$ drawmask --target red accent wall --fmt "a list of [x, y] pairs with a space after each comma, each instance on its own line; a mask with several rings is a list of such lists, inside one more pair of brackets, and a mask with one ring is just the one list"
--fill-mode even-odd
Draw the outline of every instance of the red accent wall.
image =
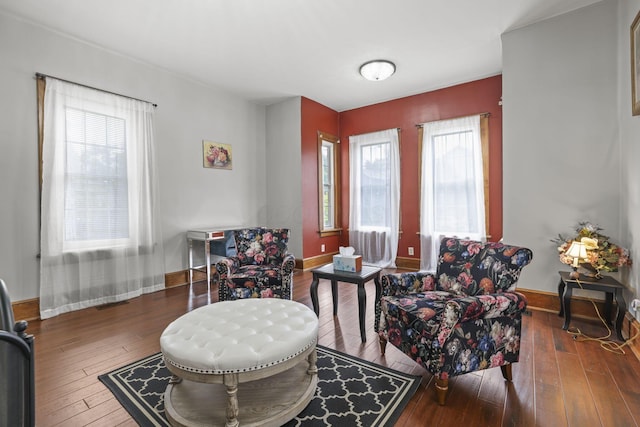
[[[303, 224], [304, 229], [303, 244], [304, 258], [320, 255], [320, 244], [325, 243], [327, 252], [337, 251], [339, 245], [348, 245], [349, 190], [348, 143], [349, 136], [392, 128], [401, 128], [401, 224], [402, 232], [398, 252], [399, 257], [420, 258], [419, 229], [419, 160], [417, 124], [432, 121], [459, 117], [482, 113], [490, 113], [489, 126], [490, 185], [489, 234], [494, 242], [502, 238], [502, 110], [499, 104], [502, 94], [502, 75], [493, 77], [338, 113], [313, 101], [302, 97], [302, 110]], [[341, 237], [334, 236], [321, 239], [318, 234], [317, 135], [318, 130], [340, 136], [341, 142], [341, 174], [342, 226], [345, 230]], [[407, 250], [411, 246], [416, 252], [410, 257]]]
[[331, 236], [320, 238], [319, 233], [319, 205], [318, 182], [318, 155], [317, 132], [321, 131], [339, 137], [339, 113], [323, 105], [309, 99], [301, 97], [301, 117], [302, 187], [303, 245], [303, 258], [310, 258], [321, 254], [321, 244], [325, 244], [325, 253], [337, 252], [340, 245], [339, 236]]

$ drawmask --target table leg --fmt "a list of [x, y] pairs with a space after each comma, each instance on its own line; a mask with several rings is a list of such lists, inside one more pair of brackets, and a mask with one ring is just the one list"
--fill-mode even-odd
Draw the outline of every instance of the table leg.
[[558, 290], [559, 302], [560, 306], [559, 317], [563, 317], [564, 313], [564, 309], [563, 296], [565, 288], [565, 284], [563, 280], [561, 279], [558, 285]]
[[205, 243], [205, 258], [206, 264], [207, 284], [208, 294], [210, 294], [211, 269], [211, 265], [210, 242], [206, 240], [205, 239], [204, 245]]
[[313, 308], [316, 315], [319, 316], [319, 309], [318, 294], [317, 290], [319, 282], [318, 278], [314, 273], [313, 277], [312, 282], [310, 286], [310, 291]]
[[338, 311], [338, 296], [337, 281], [335, 280], [331, 280], [332, 295], [333, 303], [333, 315], [336, 316]]
[[563, 304], [565, 320], [563, 327], [563, 330], [567, 330], [569, 326], [571, 318], [570, 301], [572, 293], [572, 288], [569, 284], [566, 289], [563, 299]]
[[366, 296], [366, 292], [364, 286], [364, 282], [360, 282], [358, 285], [358, 301], [359, 319], [359, 323], [361, 338], [361, 342], [366, 342], [365, 325]]
[[613, 292], [605, 292], [605, 296], [604, 313], [603, 313], [605, 321], [607, 324], [612, 325], [613, 323], [611, 317], [613, 297]]
[[615, 326], [617, 337], [619, 341], [624, 341], [621, 330], [624, 317], [627, 310], [627, 306], [622, 293], [622, 289], [617, 289], [615, 293], [616, 302], [617, 302], [618, 309]]
[[189, 276], [190, 292], [192, 292], [193, 280], [193, 241], [192, 239], [188, 239], [188, 247], [189, 269]]

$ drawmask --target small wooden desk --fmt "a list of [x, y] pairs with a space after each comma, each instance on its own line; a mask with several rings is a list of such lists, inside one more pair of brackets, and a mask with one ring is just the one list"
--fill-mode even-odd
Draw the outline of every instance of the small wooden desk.
[[364, 284], [373, 279], [375, 283], [376, 289], [375, 301], [377, 303], [381, 295], [381, 289], [380, 276], [381, 268], [368, 266], [363, 266], [361, 272], [350, 272], [334, 270], [333, 263], [311, 270], [313, 277], [310, 290], [313, 307], [316, 315], [319, 315], [319, 308], [317, 288], [319, 283], [319, 279], [326, 279], [331, 281], [333, 302], [333, 314], [337, 316], [338, 300], [337, 281], [355, 284], [358, 286], [358, 297], [359, 323], [361, 338], [362, 342], [366, 342], [365, 323], [366, 299], [366, 293], [364, 288]]
[[624, 341], [621, 331], [622, 324], [627, 307], [623, 295], [624, 285], [613, 278], [609, 276], [604, 276], [598, 280], [581, 275], [579, 279], [575, 280], [569, 278], [569, 272], [565, 271], [560, 271], [560, 281], [558, 285], [558, 293], [560, 300], [560, 317], [564, 316], [566, 318], [562, 329], [567, 330], [571, 320], [571, 310], [570, 308], [572, 291], [576, 288], [580, 289], [598, 291], [605, 293], [605, 307], [604, 318], [607, 322], [611, 322], [612, 301], [615, 296], [617, 307], [617, 314], [615, 322], [615, 330], [618, 340]]
[[[198, 271], [205, 272], [207, 277], [207, 286], [208, 292], [210, 292], [211, 276], [211, 268], [212, 256], [210, 244], [214, 241], [218, 241], [225, 242], [229, 237], [232, 231], [242, 227], [230, 228], [215, 229], [215, 228], [196, 230], [189, 230], [186, 235], [188, 246], [189, 278], [190, 289], [192, 289], [193, 283], [193, 270]], [[193, 266], [193, 241], [199, 241], [204, 242], [204, 265]], [[225, 247], [222, 253], [214, 254], [214, 263], [223, 257], [227, 256]]]

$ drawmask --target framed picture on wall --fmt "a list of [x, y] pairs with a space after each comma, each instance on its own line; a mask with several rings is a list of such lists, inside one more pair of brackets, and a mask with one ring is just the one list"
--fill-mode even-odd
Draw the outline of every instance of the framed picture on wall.
[[228, 169], [232, 169], [232, 152], [231, 145], [203, 140], [203, 165], [205, 168]]
[[640, 13], [639, 11], [631, 26], [630, 32], [631, 40], [631, 53], [632, 101], [632, 115], [640, 115]]

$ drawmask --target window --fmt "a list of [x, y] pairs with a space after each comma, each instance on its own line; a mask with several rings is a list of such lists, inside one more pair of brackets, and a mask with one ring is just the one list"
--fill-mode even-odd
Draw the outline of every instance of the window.
[[395, 267], [399, 234], [400, 201], [399, 132], [398, 128], [350, 137], [349, 153], [350, 167], [349, 243], [356, 249], [356, 253], [362, 254], [364, 262], [382, 267]]
[[[432, 136], [432, 140], [428, 147], [432, 152], [430, 156], [433, 162], [431, 166], [434, 180], [438, 187], [438, 191], [434, 192], [433, 208], [434, 210], [435, 230], [450, 234], [463, 235], [471, 233], [479, 234], [478, 215], [465, 215], [469, 212], [477, 212], [479, 208], [477, 197], [474, 197], [476, 189], [474, 162], [473, 132], [467, 129], [457, 132], [437, 134]], [[471, 174], [454, 173], [460, 168], [471, 171]]]
[[66, 132], [65, 133], [66, 165], [64, 173], [65, 179], [64, 240], [67, 248], [77, 248], [80, 244], [90, 242], [105, 242], [129, 238], [129, 219], [127, 154], [124, 119], [67, 107], [65, 111]]
[[339, 207], [340, 203], [339, 192], [339, 176], [338, 147], [339, 141], [337, 137], [324, 133], [318, 132], [318, 146], [319, 152], [318, 156], [319, 162], [318, 166], [319, 186], [319, 223], [320, 235], [323, 237], [340, 233], [340, 211]]
[[437, 264], [437, 256], [441, 237], [448, 236], [485, 240], [487, 227], [488, 191], [485, 191], [488, 162], [487, 149], [488, 139], [483, 131], [482, 121], [486, 129], [486, 120], [479, 116], [474, 116], [428, 123], [424, 124], [421, 136], [421, 167], [422, 171], [421, 192], [421, 268], [425, 270], [434, 270]]
[[45, 319], [69, 311], [127, 299], [164, 288], [164, 256], [160, 220], [157, 209], [157, 172], [154, 159], [153, 126], [154, 106], [150, 103], [47, 77], [38, 77], [39, 145], [41, 180], [41, 217], [40, 296], [41, 318]]
[[385, 141], [371, 144], [363, 144], [359, 146], [360, 168], [358, 172], [361, 178], [360, 191], [360, 206], [359, 229], [381, 229], [390, 227], [390, 206], [387, 202], [390, 198], [390, 141]]

